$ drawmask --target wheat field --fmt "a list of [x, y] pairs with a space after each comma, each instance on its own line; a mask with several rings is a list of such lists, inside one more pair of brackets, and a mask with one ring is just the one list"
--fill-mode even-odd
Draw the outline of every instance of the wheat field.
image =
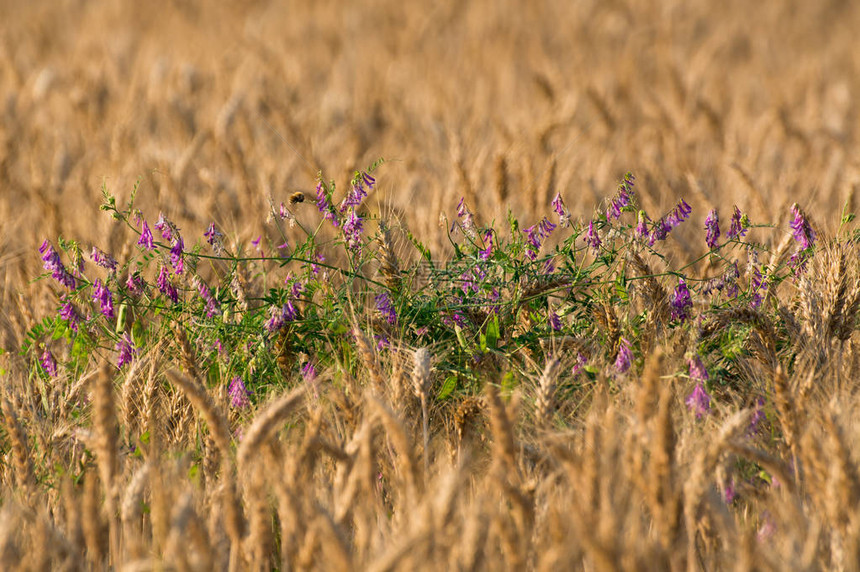
[[[860, 346], [854, 340], [860, 306], [860, 262], [853, 214], [859, 201], [860, 4], [847, 1], [581, 1], [298, 2], [159, 0], [144, 3], [0, 0], [0, 494], [0, 570], [860, 570]], [[723, 238], [713, 237], [710, 210], [722, 212]], [[145, 235], [160, 212], [155, 244]]]

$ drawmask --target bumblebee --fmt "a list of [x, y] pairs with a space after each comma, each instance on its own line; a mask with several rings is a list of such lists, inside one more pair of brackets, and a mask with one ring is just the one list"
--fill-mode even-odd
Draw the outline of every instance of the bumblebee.
[[303, 203], [305, 200], [305, 196], [303, 192], [299, 191], [292, 194], [289, 198], [289, 203], [291, 206], [299, 203]]

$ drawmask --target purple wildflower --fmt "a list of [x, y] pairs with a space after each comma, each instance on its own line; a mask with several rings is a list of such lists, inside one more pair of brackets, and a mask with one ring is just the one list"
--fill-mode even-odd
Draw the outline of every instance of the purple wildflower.
[[119, 353], [117, 364], [117, 368], [122, 368], [125, 364], [130, 363], [138, 352], [133, 343], [128, 333], [126, 331], [116, 344], [115, 348]]
[[745, 224], [745, 217], [735, 204], [733, 215], [731, 219], [730, 228], [726, 235], [727, 239], [739, 239], [744, 237], [748, 231]]
[[649, 235], [647, 223], [649, 219], [648, 218], [645, 212], [640, 210], [638, 214], [638, 222], [635, 228], [634, 233], [637, 238], [644, 239]]
[[111, 271], [115, 271], [118, 263], [113, 257], [94, 246], [91, 252], [91, 259], [98, 265]]
[[557, 313], [553, 311], [548, 312], [548, 323], [553, 331], [560, 331], [562, 328], [562, 323]]
[[102, 314], [109, 319], [114, 317], [113, 299], [112, 294], [108, 288], [98, 279], [97, 279], [93, 286], [95, 287], [92, 295], [92, 299], [97, 300], [100, 304]]
[[63, 298], [64, 302], [59, 311], [59, 317], [69, 322], [69, 326], [73, 331], [77, 332], [78, 328], [77, 324], [80, 318], [75, 310], [73, 305], [67, 298]]
[[709, 375], [701, 359], [698, 355], [695, 355], [688, 359], [689, 375], [692, 380], [699, 382], [704, 382], [709, 379]]
[[[311, 270], [315, 277], [319, 277], [318, 276], [320, 272], [320, 267], [316, 264], [312, 263], [310, 264]], [[320, 254], [314, 254], [313, 260], [320, 262], [325, 262], [325, 257]]]
[[594, 221], [590, 221], [586, 234], [585, 239], [586, 243], [592, 248], [596, 255], [599, 251], [601, 240], [597, 231], [594, 226]]
[[462, 284], [461, 289], [467, 296], [470, 290], [476, 293], [481, 289], [479, 284], [486, 276], [486, 272], [476, 265], [473, 269], [468, 270], [461, 275]]
[[682, 198], [674, 209], [665, 217], [659, 220], [652, 229], [649, 239], [649, 246], [653, 246], [655, 242], [665, 240], [668, 235], [674, 228], [678, 226], [688, 218], [692, 211], [691, 207]]
[[393, 325], [396, 324], [397, 316], [388, 292], [383, 292], [375, 296], [376, 309], [379, 311], [389, 324]]
[[457, 214], [458, 218], [462, 219], [461, 225], [464, 232], [469, 238], [476, 242], [478, 241], [478, 232], [474, 220], [473, 214], [466, 205], [463, 198], [462, 196], [457, 206]]
[[356, 214], [355, 209], [350, 209], [343, 226], [343, 231], [346, 242], [348, 248], [353, 251], [356, 256], [360, 256], [362, 247], [361, 236], [363, 229], [362, 219]]
[[581, 372], [587, 361], [585, 357], [581, 352], [577, 352], [576, 360], [572, 367], [571, 372], [572, 375], [575, 376]]
[[380, 335], [374, 334], [374, 338], [376, 341], [376, 351], [380, 351], [386, 348], [390, 347], [390, 342], [388, 338], [384, 335]]
[[365, 171], [361, 173], [361, 178], [364, 184], [366, 184], [369, 189], [371, 189], [375, 186], [376, 180], [375, 178]]
[[705, 220], [706, 240], [707, 246], [712, 249], [716, 247], [718, 239], [720, 235], [719, 220], [716, 209], [712, 209], [709, 213]]
[[671, 224], [665, 219], [661, 218], [653, 227], [649, 236], [649, 246], [653, 246], [658, 241], [665, 240], [672, 228]]
[[312, 382], [316, 380], [317, 376], [316, 370], [312, 362], [308, 361], [302, 365], [301, 370], [302, 375], [304, 380], [308, 382]]
[[324, 219], [329, 220], [335, 227], [339, 227], [339, 222], [329, 199], [324, 185], [321, 179], [318, 182], [316, 189], [316, 195], [317, 199], [316, 204], [320, 213], [322, 214]]
[[757, 433], [759, 424], [766, 419], [766, 415], [764, 411], [765, 400], [761, 397], [756, 398], [756, 404], [752, 415], [750, 421], [748, 433], [751, 435]]
[[679, 284], [675, 289], [671, 301], [671, 317], [682, 322], [686, 320], [689, 316], [689, 311], [692, 307], [691, 295], [683, 278], [679, 278]]
[[293, 298], [298, 298], [304, 290], [304, 285], [301, 281], [297, 279], [292, 283], [291, 288], [291, 294]]
[[143, 292], [143, 288], [145, 284], [138, 271], [133, 273], [128, 275], [125, 285], [131, 295], [136, 297], [141, 295]]
[[357, 183], [353, 183], [351, 190], [342, 202], [340, 206], [340, 212], [345, 213], [347, 209], [358, 207], [367, 195], [362, 182], [358, 181]]
[[41, 355], [40, 358], [40, 362], [42, 367], [47, 374], [51, 377], [55, 377], [57, 374], [57, 363], [55, 359], [50, 350], [46, 349]]
[[298, 312], [290, 300], [289, 300], [279, 309], [273, 306], [270, 310], [270, 317], [265, 323], [265, 327], [269, 332], [274, 333], [278, 331], [288, 322], [295, 320], [298, 314]]
[[618, 351], [614, 365], [615, 368], [618, 373], [623, 374], [629, 370], [632, 364], [633, 356], [630, 342], [625, 338], [621, 338], [619, 341], [619, 346]]
[[482, 260], [488, 260], [492, 254], [493, 244], [493, 236], [492, 231], [488, 230], [484, 236], [484, 243], [486, 244], [486, 248], [483, 250], [479, 250], [479, 255]]
[[571, 226], [571, 221], [570, 223], [571, 216], [570, 212], [567, 210], [559, 191], [551, 203], [551, 204], [559, 218], [559, 226], [563, 228]]
[[153, 236], [149, 227], [146, 221], [144, 219], [143, 223], [141, 235], [136, 244], [143, 246], [146, 250], [154, 250], [154, 241]]
[[66, 269], [61, 260], [59, 255], [49, 242], [46, 239], [39, 248], [40, 253], [42, 254], [43, 266], [44, 269], [52, 272], [52, 277], [56, 280], [70, 289], [74, 289], [76, 284], [74, 278]]
[[697, 382], [697, 383], [692, 392], [687, 398], [685, 402], [691, 412], [695, 413], [697, 419], [699, 419], [710, 412], [710, 397], [704, 388], [702, 382]]
[[758, 267], [755, 267], [751, 282], [752, 298], [750, 302], [750, 307], [754, 309], [759, 308], [764, 298], [764, 293], [768, 287], [767, 279], [761, 272]]
[[805, 250], [811, 247], [815, 241], [816, 235], [802, 210], [799, 207], [797, 203], [794, 203], [791, 209], [795, 219], [789, 224], [793, 231], [793, 236], [800, 246], [800, 250]]
[[234, 376], [228, 386], [228, 394], [231, 400], [231, 404], [234, 408], [241, 409], [247, 408], [250, 404], [248, 397], [253, 393], [247, 389], [241, 377], [239, 376]]
[[210, 290], [206, 284], [199, 278], [195, 277], [194, 281], [196, 282], [197, 288], [200, 295], [206, 305], [206, 315], [210, 318], [218, 314], [220, 306], [218, 300], [212, 295]]
[[172, 265], [176, 274], [181, 274], [184, 270], [184, 261], [183, 256], [184, 242], [182, 238], [177, 235], [172, 245], [170, 252]]
[[619, 184], [618, 191], [610, 203], [610, 205], [607, 211], [607, 217], [617, 220], [620, 218], [622, 210], [626, 207], [631, 204], [631, 200], [633, 181], [632, 175], [628, 172], [623, 182]]
[[217, 255], [221, 255], [224, 251], [223, 242], [223, 234], [216, 229], [214, 222], [211, 222], [204, 234], [208, 242], [212, 247], [214, 251]]
[[666, 219], [672, 228], [674, 228], [678, 226], [688, 218], [692, 211], [692, 208], [687, 204], [683, 198], [682, 198]]
[[162, 267], [159, 273], [156, 284], [160, 292], [168, 297], [173, 303], [177, 303], [179, 299], [177, 290], [169, 280], [169, 272], [166, 267]]
[[161, 231], [162, 236], [165, 240], [172, 241], [173, 239], [173, 235], [178, 232], [178, 227], [172, 222], [164, 216], [163, 212], [160, 212], [158, 221], [154, 224], [155, 228]]

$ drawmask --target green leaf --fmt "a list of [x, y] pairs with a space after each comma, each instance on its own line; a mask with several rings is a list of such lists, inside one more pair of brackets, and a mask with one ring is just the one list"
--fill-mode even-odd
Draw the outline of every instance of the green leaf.
[[443, 400], [449, 397], [452, 393], [456, 387], [457, 383], [457, 376], [453, 375], [446, 378], [437, 396], [437, 400]]
[[513, 392], [516, 387], [516, 379], [512, 371], [507, 371], [502, 378], [501, 383], [502, 395], [509, 395]]
[[491, 349], [496, 349], [500, 336], [500, 332], [498, 319], [498, 315], [494, 315], [492, 320], [487, 325], [485, 337], [485, 347]]

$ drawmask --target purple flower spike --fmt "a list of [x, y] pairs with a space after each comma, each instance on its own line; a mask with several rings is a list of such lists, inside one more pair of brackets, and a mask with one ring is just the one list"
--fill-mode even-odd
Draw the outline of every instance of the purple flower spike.
[[78, 325], [79, 317], [72, 304], [65, 296], [62, 301], [64, 302], [59, 311], [59, 316], [64, 320], [68, 321], [70, 329], [78, 333]]
[[217, 255], [221, 255], [224, 251], [223, 244], [223, 234], [216, 229], [214, 222], [211, 222], [204, 234], [208, 243], [212, 246], [214, 251]]
[[113, 257], [94, 246], [91, 253], [91, 258], [96, 264], [113, 272], [115, 271], [118, 263]]
[[692, 380], [699, 382], [704, 382], [708, 380], [709, 376], [707, 371], [698, 355], [694, 355], [692, 358], [688, 359], [689, 375]]
[[136, 297], [140, 296], [143, 292], [143, 288], [145, 284], [138, 271], [134, 273], [128, 275], [125, 285], [131, 295]]
[[315, 368], [312, 362], [309, 361], [304, 363], [301, 368], [301, 372], [304, 380], [308, 382], [314, 382], [317, 377], [317, 373]]
[[698, 382], [692, 392], [687, 398], [685, 402], [691, 412], [695, 414], [697, 419], [699, 419], [705, 415], [710, 413], [710, 405], [711, 399], [700, 381]]
[[636, 227], [634, 233], [637, 238], [643, 239], [648, 237], [649, 233], [647, 224], [649, 219], [644, 211], [639, 211], [638, 216], [638, 222]]
[[624, 374], [629, 370], [632, 364], [633, 356], [630, 342], [625, 338], [620, 338], [618, 353], [614, 363], [614, 367], [619, 374]]
[[122, 368], [126, 364], [131, 363], [135, 355], [137, 355], [138, 351], [135, 347], [128, 333], [126, 331], [116, 344], [115, 348], [119, 353], [117, 364], [117, 368]]
[[607, 217], [617, 220], [620, 218], [623, 209], [631, 204], [631, 200], [633, 181], [632, 175], [628, 173], [623, 182], [619, 184], [618, 191], [610, 203], [609, 207], [607, 210]]
[[376, 179], [370, 175], [366, 172], [362, 172], [362, 178], [363, 182], [369, 189], [373, 189], [373, 188], [376, 183]]
[[551, 203], [551, 204], [559, 218], [559, 226], [563, 228], [571, 226], [571, 221], [570, 223], [571, 216], [570, 212], [567, 210], [559, 191]]
[[51, 272], [53, 278], [68, 288], [74, 290], [76, 285], [74, 277], [67, 271], [61, 260], [59, 255], [52, 246], [46, 239], [39, 248], [39, 252], [42, 254], [43, 268]]
[[149, 227], [146, 221], [144, 219], [143, 223], [142, 230], [140, 238], [137, 242], [137, 244], [142, 246], [148, 250], [154, 250], [154, 241], [153, 236]]
[[692, 307], [691, 295], [683, 278], [679, 278], [679, 283], [674, 291], [671, 302], [671, 317], [682, 322], [686, 320], [689, 316], [689, 311]]
[[482, 260], [488, 260], [491, 256], [493, 248], [493, 236], [492, 231], [488, 230], [484, 236], [484, 243], [486, 244], [486, 248], [483, 250], [479, 250], [479, 255]]
[[559, 331], [563, 328], [562, 323], [558, 314], [551, 310], [548, 314], [548, 322], [550, 326], [553, 331]]
[[709, 213], [705, 220], [706, 240], [707, 246], [712, 249], [716, 247], [720, 235], [719, 220], [717, 212], [714, 208]]
[[236, 375], [232, 379], [228, 387], [228, 394], [230, 398], [232, 406], [237, 409], [246, 409], [250, 404], [248, 397], [253, 393], [247, 389], [241, 377]]
[[50, 350], [46, 349], [45, 350], [40, 357], [40, 362], [42, 367], [47, 374], [51, 377], [56, 377], [57, 373], [57, 363], [55, 359]]
[[356, 214], [355, 209], [350, 209], [343, 226], [344, 237], [348, 248], [357, 256], [361, 256], [361, 250], [362, 246], [361, 239], [361, 235], [363, 231], [363, 226], [362, 219]]
[[396, 313], [392, 304], [392, 300], [387, 292], [383, 292], [375, 296], [376, 308], [382, 315], [390, 325], [395, 325], [397, 320]]
[[316, 195], [317, 199], [316, 204], [320, 213], [322, 214], [324, 219], [329, 220], [336, 228], [340, 225], [337, 217], [327, 195], [325, 187], [321, 179], [318, 182], [316, 189]]
[[170, 250], [171, 260], [175, 273], [180, 275], [184, 270], [184, 262], [183, 255], [184, 243], [182, 238], [177, 235]]
[[103, 285], [99, 278], [97, 279], [93, 286], [95, 287], [92, 295], [92, 299], [97, 300], [100, 304], [102, 314], [107, 318], [114, 318], [113, 298], [109, 289]]
[[531, 260], [535, 260], [543, 242], [552, 232], [557, 227], [544, 216], [539, 222], [525, 230], [527, 243], [531, 246], [527, 249], [527, 254]]
[[601, 240], [596, 229], [594, 227], [594, 222], [590, 221], [588, 228], [585, 238], [586, 243], [591, 247], [595, 254], [597, 254], [601, 245]]
[[219, 313], [220, 307], [218, 300], [213, 297], [208, 286], [203, 281], [196, 277], [195, 276], [194, 283], [195, 281], [199, 293], [206, 305], [206, 313], [207, 317], [211, 318]]
[[176, 225], [169, 220], [160, 212], [158, 221], [154, 224], [155, 228], [162, 232], [162, 236], [165, 240], [172, 241], [174, 233], [178, 231]]
[[465, 205], [464, 198], [462, 196], [457, 206], [457, 214], [458, 218], [462, 219], [461, 224], [463, 230], [466, 235], [474, 241], [478, 242], [478, 232], [473, 215], [469, 208]]
[[815, 233], [803, 212], [795, 202], [791, 209], [795, 219], [789, 224], [793, 231], [793, 237], [799, 244], [801, 250], [806, 250], [812, 246], [816, 237]]
[[730, 225], [730, 228], [726, 235], [727, 239], [739, 239], [744, 237], [748, 231], [744, 224], [744, 217], [736, 205], [734, 206], [734, 210]]
[[179, 298], [177, 290], [169, 280], [169, 273], [166, 267], [162, 267], [159, 274], [156, 284], [160, 292], [168, 297], [173, 303], [177, 303]]

